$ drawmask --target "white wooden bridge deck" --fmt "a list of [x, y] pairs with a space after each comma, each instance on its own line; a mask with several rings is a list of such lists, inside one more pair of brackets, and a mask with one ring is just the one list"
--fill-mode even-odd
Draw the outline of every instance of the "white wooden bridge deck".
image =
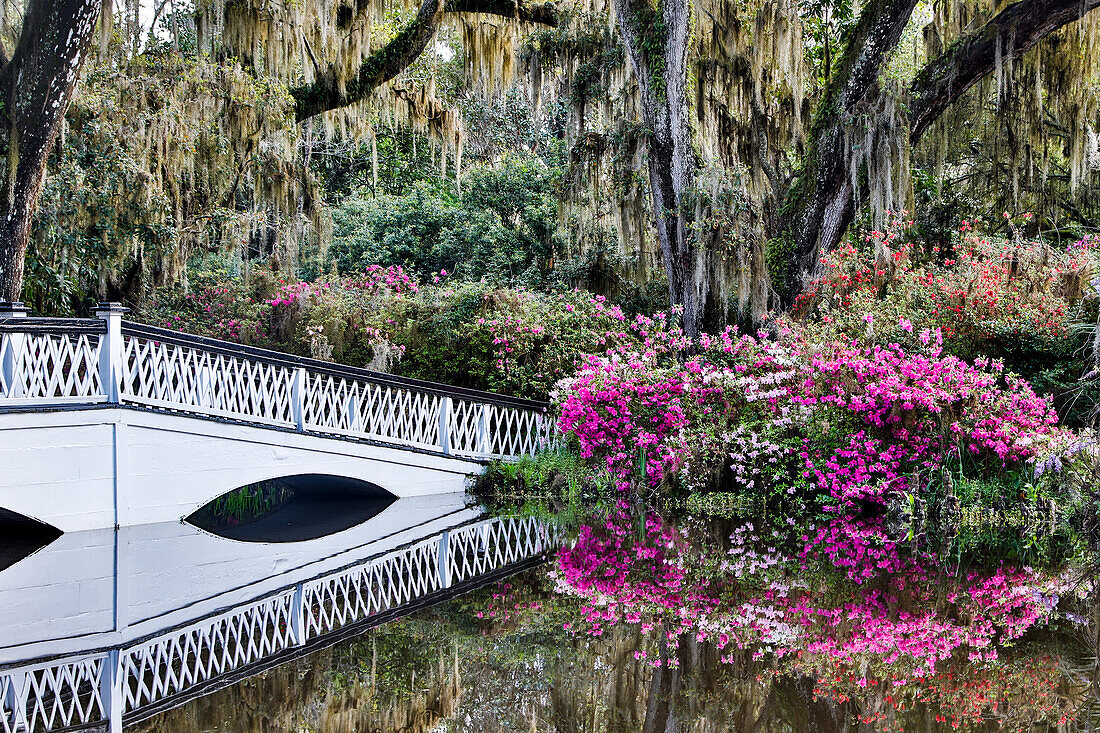
[[356, 369], [123, 321], [123, 309], [106, 303], [92, 320], [29, 318], [9, 306], [0, 316], [0, 507], [70, 531], [180, 519], [226, 491], [267, 479], [300, 474], [326, 474], [366, 481], [398, 497], [460, 491], [485, 460], [533, 454], [550, 440], [551, 426], [542, 403]]

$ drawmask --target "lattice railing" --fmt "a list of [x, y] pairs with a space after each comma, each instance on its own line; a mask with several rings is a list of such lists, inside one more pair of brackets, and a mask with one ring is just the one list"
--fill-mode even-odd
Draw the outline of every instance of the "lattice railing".
[[445, 398], [438, 394], [417, 391], [399, 386], [374, 383], [364, 379], [357, 379], [307, 371], [305, 377], [305, 390], [303, 408], [303, 424], [307, 430], [364, 437], [426, 448], [440, 447], [440, 414]]
[[447, 550], [448, 576], [451, 583], [461, 582], [496, 569], [548, 551], [558, 544], [558, 537], [553, 528], [533, 517], [521, 518], [497, 518], [455, 529], [449, 533]]
[[4, 733], [34, 733], [91, 724], [104, 720], [108, 716], [105, 701], [105, 667], [108, 655], [100, 654], [30, 666], [8, 671], [0, 671], [0, 730]]
[[37, 319], [5, 319], [0, 322], [0, 404], [82, 403], [106, 400], [99, 377], [99, 345], [104, 322], [95, 319], [83, 320]]
[[293, 626], [296, 603], [294, 590], [288, 590], [240, 609], [152, 639], [122, 652], [120, 656], [122, 692], [125, 710], [134, 710], [183, 692], [196, 685], [248, 666], [297, 645]]
[[293, 391], [294, 370], [288, 367], [141, 336], [124, 332], [120, 391], [123, 402], [284, 426], [294, 426]]
[[123, 309], [106, 303], [91, 320], [12, 317], [13, 310], [0, 311], [0, 406], [108, 402], [292, 428], [302, 431], [371, 440], [473, 458], [511, 458], [533, 454], [551, 443], [553, 425], [541, 403], [360, 370], [138, 324], [121, 322]]
[[505, 408], [499, 405], [489, 404], [489, 428], [488, 433], [492, 441], [489, 452], [490, 456], [511, 456], [530, 455], [551, 445], [554, 435], [554, 422], [543, 412], [517, 410]]
[[377, 614], [398, 612], [458, 583], [472, 583], [543, 555], [557, 545], [554, 532], [534, 518], [494, 518], [463, 526], [283, 590], [238, 607], [117, 649], [59, 661], [54, 660], [0, 671], [0, 733], [34, 733], [106, 724], [110, 733], [121, 733], [123, 717], [166, 708], [197, 686], [240, 673], [257, 673], [266, 662], [292, 649], [350, 627], [367, 625]]
[[435, 537], [390, 555], [305, 584], [303, 590], [303, 619], [306, 639], [311, 639], [362, 621], [375, 614], [404, 605], [443, 587], [439, 563], [441, 542], [445, 542], [445, 537]]

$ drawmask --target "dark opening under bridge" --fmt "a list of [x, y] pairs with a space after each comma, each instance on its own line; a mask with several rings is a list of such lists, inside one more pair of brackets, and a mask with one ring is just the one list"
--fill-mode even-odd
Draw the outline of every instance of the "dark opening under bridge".
[[[63, 533], [48, 546], [0, 572], [0, 733], [22, 733], [101, 727], [117, 733], [130, 723], [426, 605], [540, 562], [557, 545], [553, 531], [532, 518], [483, 518], [464, 505], [464, 485], [488, 460], [532, 454], [549, 443], [552, 428], [541, 403], [365, 371], [122, 321], [123, 309], [105, 304], [94, 319], [35, 319], [10, 306], [0, 314], [0, 510], [54, 526]], [[179, 520], [234, 488], [303, 473], [365, 482], [398, 498], [381, 515], [335, 535], [281, 545], [237, 542], [210, 534]]]

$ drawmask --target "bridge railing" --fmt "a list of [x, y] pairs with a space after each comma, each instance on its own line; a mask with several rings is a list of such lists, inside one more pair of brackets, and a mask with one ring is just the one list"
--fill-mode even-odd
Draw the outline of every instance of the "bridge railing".
[[121, 320], [125, 310], [114, 304], [103, 304], [92, 319], [31, 319], [18, 309], [0, 310], [0, 407], [109, 402], [262, 424], [309, 432], [373, 440], [464, 457], [507, 458], [533, 454], [551, 441], [553, 428], [544, 403], [383, 374]]
[[323, 645], [324, 639], [365, 628], [382, 613], [392, 616], [464, 583], [460, 590], [469, 590], [482, 578], [489, 580], [520, 568], [525, 561], [536, 561], [561, 544], [554, 528], [530, 517], [497, 517], [465, 525], [257, 599], [243, 605], [117, 648], [0, 670], [0, 733], [31, 733], [105, 725], [110, 733], [121, 733], [123, 722], [133, 723], [188, 699], [187, 695], [219, 681], [260, 672], [301, 647]]

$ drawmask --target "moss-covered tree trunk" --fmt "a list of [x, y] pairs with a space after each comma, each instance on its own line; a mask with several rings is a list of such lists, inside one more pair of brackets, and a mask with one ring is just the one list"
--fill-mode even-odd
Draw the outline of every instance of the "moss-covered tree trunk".
[[[916, 5], [915, 0], [872, 0], [863, 10], [817, 108], [801, 170], [786, 193], [776, 243], [783, 266], [774, 285], [786, 307], [818, 273], [821, 256], [841, 241], [855, 214], [858, 174], [853, 176], [845, 129], [862, 107], [871, 105], [882, 91], [877, 82]], [[1005, 64], [1019, 57], [1056, 30], [1076, 20], [1100, 4], [1100, 0], [1020, 0], [1004, 7], [994, 18], [964, 36], [921, 70], [905, 94], [910, 122], [910, 143], [915, 144], [930, 124], [974, 84], [994, 71], [999, 56]]]
[[858, 112], [879, 89], [877, 81], [890, 52], [896, 47], [916, 5], [916, 0], [873, 0], [863, 7], [859, 20], [846, 39], [844, 51], [818, 105], [810, 131], [809, 145], [799, 173], [786, 195], [780, 218], [781, 230], [777, 246], [782, 249], [783, 268], [775, 285], [784, 305], [788, 305], [806, 282], [816, 276], [821, 254], [839, 242], [853, 218], [855, 195], [846, 128]]
[[56, 138], [73, 94], [101, 5], [100, 0], [30, 0], [17, 47], [0, 74], [0, 98], [3, 104], [0, 120], [0, 269], [0, 300], [18, 300], [22, 287], [24, 260], [31, 226], [45, 174], [47, 158]]
[[697, 159], [692, 143], [688, 92], [688, 46], [690, 30], [690, 0], [614, 0], [621, 31], [638, 84], [643, 124], [647, 130], [649, 180], [656, 232], [668, 278], [671, 303], [682, 307], [684, 329], [691, 336], [699, 335], [708, 306], [709, 286], [709, 252], [696, 235], [693, 204]]

